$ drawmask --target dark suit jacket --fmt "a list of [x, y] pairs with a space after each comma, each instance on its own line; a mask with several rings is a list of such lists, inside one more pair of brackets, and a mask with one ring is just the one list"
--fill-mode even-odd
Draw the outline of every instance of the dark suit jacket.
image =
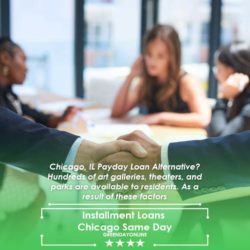
[[[52, 163], [64, 163], [67, 155], [73, 143], [77, 137], [68, 133], [57, 131], [57, 130], [48, 128], [40, 124], [28, 120], [4, 108], [0, 107], [0, 162], [13, 165], [26, 170], [45, 176], [49, 173], [49, 165]], [[0, 171], [4, 171], [2, 167], [0, 167]], [[58, 174], [62, 174], [59, 171]], [[0, 176], [2, 176], [1, 172]]]
[[[184, 199], [193, 197], [199, 195], [206, 194], [232, 188], [243, 187], [250, 187], [250, 131], [224, 137], [212, 138], [206, 140], [171, 143], [169, 146], [169, 164], [179, 164], [183, 163], [192, 164], [201, 163], [200, 171], [203, 175], [203, 179], [201, 182], [195, 181], [192, 183], [200, 183], [200, 190], [196, 191], [188, 190], [187, 191], [179, 190], [181, 195]], [[189, 171], [171, 171], [172, 174], [177, 174], [181, 173], [185, 176], [191, 172]], [[182, 186], [183, 182], [175, 182], [179, 188]]]

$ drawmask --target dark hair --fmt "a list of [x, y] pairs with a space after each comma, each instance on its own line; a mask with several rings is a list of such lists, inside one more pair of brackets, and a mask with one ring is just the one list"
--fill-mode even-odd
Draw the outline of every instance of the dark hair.
[[[234, 43], [221, 47], [215, 54], [215, 60], [216, 60], [223, 64], [232, 68], [235, 72], [240, 73], [246, 74], [250, 79], [250, 49], [249, 45], [243, 42], [234, 42]], [[244, 105], [244, 104], [250, 97], [250, 85], [248, 84], [244, 91], [236, 97], [231, 108], [230, 109], [228, 115], [230, 120], [236, 116], [240, 111]]]
[[223, 64], [232, 68], [236, 71], [236, 72], [245, 74], [249, 76], [250, 76], [250, 49], [249, 45], [243, 42], [235, 42], [228, 45], [221, 47], [215, 54], [215, 60], [217, 60]]
[[181, 59], [181, 46], [179, 36], [176, 30], [172, 26], [168, 25], [162, 25], [158, 24], [151, 29], [145, 36], [144, 39], [143, 54], [145, 55], [147, 52], [147, 48], [150, 43], [157, 39], [161, 39], [165, 43], [168, 50], [170, 59], [168, 67], [165, 71], [169, 73], [168, 74], [166, 81], [157, 93], [155, 93], [152, 90], [157, 83], [156, 77], [153, 77], [148, 74], [145, 62], [143, 59], [143, 80], [144, 84], [142, 89], [140, 98], [141, 102], [148, 106], [155, 105], [152, 103], [152, 95], [156, 95], [155, 99], [158, 107], [160, 107], [164, 110], [170, 110], [174, 108], [177, 104], [176, 96], [175, 94], [177, 90], [180, 75]]
[[13, 42], [10, 38], [6, 37], [1, 37], [0, 40], [0, 53], [2, 52], [6, 52], [12, 57], [16, 56], [15, 55], [15, 49], [17, 48], [21, 49], [19, 45]]

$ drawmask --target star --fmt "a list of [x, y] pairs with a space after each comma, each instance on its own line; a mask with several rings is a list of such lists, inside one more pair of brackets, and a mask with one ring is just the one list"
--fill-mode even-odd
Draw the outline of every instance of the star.
[[117, 241], [117, 245], [118, 247], [122, 247], [124, 242], [122, 242], [119, 238], [119, 241]]
[[134, 246], [134, 242], [130, 239], [127, 243], [129, 248], [131, 245], [133, 247]]
[[108, 247], [112, 247], [113, 242], [109, 239], [110, 240], [106, 241], [106, 246]]
[[137, 246], [139, 247], [140, 245], [142, 247], [144, 243], [141, 239], [137, 242]]

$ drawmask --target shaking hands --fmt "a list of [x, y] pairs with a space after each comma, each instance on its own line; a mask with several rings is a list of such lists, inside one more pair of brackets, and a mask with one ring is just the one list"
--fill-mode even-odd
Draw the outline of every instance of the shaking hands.
[[[152, 166], [156, 164], [160, 164], [161, 160], [161, 146], [156, 143], [140, 131], [136, 131], [132, 133], [122, 136], [116, 141], [101, 144], [97, 144], [86, 140], [83, 141], [79, 149], [76, 157], [75, 164], [78, 165], [85, 164], [83, 165], [87, 166], [92, 163], [100, 163], [104, 165], [113, 165], [118, 164], [127, 166], [126, 172], [124, 174], [124, 170], [111, 169], [108, 173], [108, 177], [105, 181], [98, 181], [97, 179], [97, 184], [102, 183], [107, 183], [109, 182], [123, 184], [127, 184], [131, 186], [132, 182], [129, 178], [122, 179], [118, 178], [114, 182], [114, 177], [123, 174], [130, 176], [138, 174], [144, 177], [132, 181], [134, 183], [140, 186], [145, 183], [150, 184], [149, 175], [151, 174], [160, 175], [164, 174], [159, 170], [152, 170]], [[135, 169], [132, 167], [136, 165], [139, 166], [147, 166], [147, 168], [142, 171], [141, 169]], [[107, 174], [102, 170], [96, 170], [97, 175], [103, 174]], [[93, 174], [93, 170], [87, 170], [86, 175]], [[131, 188], [129, 192], [134, 192]]]

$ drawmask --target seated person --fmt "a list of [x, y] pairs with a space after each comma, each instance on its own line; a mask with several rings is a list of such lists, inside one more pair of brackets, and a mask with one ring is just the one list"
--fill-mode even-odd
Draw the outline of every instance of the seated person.
[[248, 45], [244, 43], [234, 43], [223, 47], [216, 52], [215, 57], [215, 61], [216, 65], [215, 72], [216, 77], [220, 85], [219, 94], [219, 98], [216, 103], [215, 107], [213, 111], [211, 123], [208, 128], [208, 136], [223, 136], [243, 131], [250, 129], [250, 87], [249, 83], [250, 71], [250, 50]]
[[[62, 116], [57, 116], [50, 114], [45, 114], [34, 109], [27, 105], [22, 103], [16, 94], [12, 90], [12, 84], [22, 84], [25, 79], [27, 71], [26, 61], [26, 57], [24, 52], [19, 45], [16, 44], [8, 38], [1, 38], [0, 41], [0, 106], [3, 106], [23, 116], [30, 118], [35, 121], [51, 127], [56, 127], [61, 122], [72, 119], [77, 111], [77, 109], [73, 107], [69, 107]], [[38, 179], [36, 175], [26, 172], [21, 172], [15, 169], [7, 167], [4, 164], [0, 163], [0, 221], [8, 221], [15, 214], [21, 211], [24, 213], [26, 210], [30, 213], [29, 209], [36, 204], [41, 204], [44, 199], [44, 194], [39, 185]]]
[[[135, 122], [150, 124], [156, 124], [202, 128], [207, 126], [210, 121], [210, 109], [204, 93], [199, 82], [181, 69], [181, 46], [178, 34], [173, 27], [166, 25], [157, 25], [145, 35], [143, 55], [137, 59], [132, 67], [131, 71], [118, 93], [112, 107], [112, 117], [117, 119], [121, 117], [134, 107], [140, 105], [146, 110], [147, 115], [138, 118]], [[139, 83], [133, 88], [132, 84], [133, 80], [137, 76], [141, 77]]]
[[10, 109], [15, 112], [23, 116], [29, 117], [38, 122], [50, 127], [56, 127], [62, 122], [71, 120], [77, 112], [77, 109], [73, 107], [68, 107], [62, 116], [57, 116], [50, 114], [45, 114], [34, 109], [27, 105], [22, 103], [18, 97], [12, 90], [12, 85], [17, 84], [22, 84], [26, 77], [27, 70], [26, 61], [26, 57], [24, 52], [21, 47], [9, 39], [7, 38], [1, 38], [0, 41], [0, 105]]

